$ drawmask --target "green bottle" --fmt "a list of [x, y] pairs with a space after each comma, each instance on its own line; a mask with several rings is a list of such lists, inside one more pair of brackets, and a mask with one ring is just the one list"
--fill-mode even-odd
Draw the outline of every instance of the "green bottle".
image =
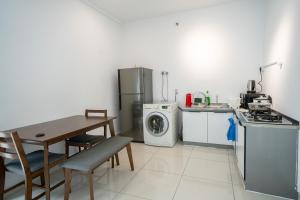
[[209, 91], [206, 91], [205, 99], [205, 103], [208, 105], [212, 104], [211, 103], [211, 97], [209, 95]]

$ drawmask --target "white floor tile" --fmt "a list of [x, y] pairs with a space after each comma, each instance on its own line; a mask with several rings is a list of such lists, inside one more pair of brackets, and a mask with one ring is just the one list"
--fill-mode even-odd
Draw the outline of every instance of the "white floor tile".
[[112, 199], [115, 200], [147, 200], [149, 199], [134, 196], [126, 194], [118, 194], [116, 198]]
[[236, 185], [243, 186], [243, 183], [242, 176], [241, 176], [237, 166], [236, 163], [231, 163], [230, 161], [230, 169], [231, 173], [232, 183]]
[[[132, 153], [134, 165], [135, 171], [137, 171], [144, 167], [146, 163], [150, 160], [153, 155], [153, 153], [141, 152], [137, 151], [133, 151]], [[130, 165], [127, 153], [126, 151], [123, 151], [119, 153], [119, 156], [120, 164], [118, 167], [115, 163], [115, 169], [118, 170], [118, 169], [125, 170], [130, 170]]]
[[[242, 180], [239, 174], [233, 150], [226, 150], [206, 147], [186, 146], [179, 142], [172, 148], [148, 146], [140, 143], [132, 143], [133, 158], [135, 167], [135, 172], [130, 171], [130, 167], [127, 153], [125, 149], [119, 153], [120, 165], [111, 170], [111, 162], [105, 163], [95, 170], [94, 177], [94, 183], [95, 199], [108, 200], [114, 199], [119, 200], [170, 200], [175, 196], [174, 200], [191, 200], [195, 199], [212, 200], [218, 199], [227, 200], [232, 200], [234, 195], [236, 200], [282, 200], [282, 198], [274, 197], [245, 191], [243, 187]], [[73, 175], [72, 184], [72, 193], [70, 199], [81, 200], [89, 199], [89, 193], [87, 181], [85, 176], [77, 175]], [[24, 199], [24, 187], [22, 186], [4, 195], [6, 199], [20, 200]], [[51, 192], [51, 199], [58, 200], [62, 200], [64, 193], [64, 186], [58, 188]], [[56, 182], [63, 177], [62, 171], [58, 170], [51, 177], [51, 182]], [[38, 194], [41, 190], [35, 189], [33, 193]]]
[[104, 175], [100, 177], [95, 176], [94, 181], [96, 185], [97, 183], [97, 187], [107, 190], [110, 190], [116, 192], [120, 192], [122, 188], [127, 185], [128, 182], [132, 179], [135, 174], [136, 173], [129, 170], [119, 170], [109, 169]]
[[[97, 185], [94, 185], [94, 197], [95, 199], [108, 200], [112, 200], [115, 196], [116, 198], [117, 193], [110, 191], [104, 190], [97, 188]], [[79, 190], [73, 191], [72, 192], [69, 199], [74, 200], [88, 200], [90, 199], [88, 187], [85, 187]]]
[[186, 157], [182, 157], [166, 156], [159, 155], [152, 157], [150, 161], [146, 164], [145, 169], [147, 169], [165, 172], [169, 173], [182, 174], [186, 165], [188, 158]]
[[175, 147], [160, 147], [158, 151], [154, 154], [157, 155], [167, 156], [178, 157], [189, 157], [191, 155], [193, 148], [188, 146], [178, 145], [173, 146]]
[[154, 153], [158, 151], [159, 149], [159, 147], [152, 146], [148, 145], [146, 145], [143, 143], [131, 143], [132, 150], [133, 152], [142, 153]]
[[202, 159], [196, 158], [190, 158], [190, 159], [184, 172], [184, 175], [192, 177], [201, 178], [211, 180], [227, 182], [231, 182], [231, 178], [230, 173], [229, 164], [224, 162], [219, 162]]
[[191, 158], [198, 158], [215, 161], [224, 162], [229, 162], [228, 154], [227, 150], [223, 150], [211, 148], [194, 148], [193, 152], [192, 150]]
[[219, 182], [213, 182], [205, 181], [189, 177], [185, 177], [183, 176], [176, 193], [174, 200], [197, 200], [201, 199], [206, 200], [234, 200], [233, 190], [232, 189], [232, 185], [230, 184]]
[[246, 191], [243, 187], [234, 185], [234, 188], [235, 200], [284, 200], [284, 198], [276, 197], [262, 194]]
[[141, 170], [126, 187], [122, 191], [122, 193], [130, 194], [136, 196], [153, 200], [171, 200], [175, 192], [176, 188], [177, 185], [180, 179], [180, 176], [178, 175], [169, 174], [165, 173], [146, 170]]

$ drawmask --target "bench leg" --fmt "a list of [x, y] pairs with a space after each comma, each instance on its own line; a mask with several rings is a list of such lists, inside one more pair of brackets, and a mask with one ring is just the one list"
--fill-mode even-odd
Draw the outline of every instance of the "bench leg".
[[90, 200], [94, 200], [94, 196], [93, 185], [93, 174], [92, 173], [88, 175], [89, 183], [89, 188], [90, 196]]
[[129, 143], [126, 147], [129, 160], [131, 169], [131, 171], [134, 171], [133, 157], [132, 156], [131, 144]]
[[68, 200], [69, 199], [69, 195], [71, 187], [70, 185], [71, 183], [71, 170], [69, 169], [64, 169], [65, 183], [64, 198], [64, 200]]
[[112, 156], [111, 159], [111, 167], [114, 168], [114, 156]]
[[119, 160], [118, 154], [119, 153], [115, 154], [116, 162], [118, 166], [120, 165]]

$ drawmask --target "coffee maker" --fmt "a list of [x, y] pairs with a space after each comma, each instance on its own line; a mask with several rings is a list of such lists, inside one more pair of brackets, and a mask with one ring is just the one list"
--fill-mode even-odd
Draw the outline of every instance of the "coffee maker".
[[241, 105], [240, 107], [245, 109], [249, 109], [248, 103], [249, 104], [254, 102], [254, 99], [261, 97], [269, 98], [268, 99], [272, 104], [272, 99], [271, 97], [266, 95], [266, 94], [261, 93], [257, 93], [256, 90], [256, 85], [255, 80], [249, 80], [247, 84], [247, 93], [241, 93], [240, 95], [241, 101]]

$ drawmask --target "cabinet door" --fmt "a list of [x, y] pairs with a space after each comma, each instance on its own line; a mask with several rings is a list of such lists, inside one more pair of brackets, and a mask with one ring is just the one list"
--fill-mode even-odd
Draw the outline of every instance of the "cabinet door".
[[207, 113], [203, 112], [183, 112], [183, 141], [188, 142], [194, 142], [203, 143], [207, 143]]
[[241, 175], [244, 179], [244, 169], [245, 151], [245, 128], [239, 124], [236, 125], [238, 125], [237, 128], [236, 147], [237, 165]]
[[227, 145], [231, 145], [233, 143], [232, 142], [227, 140], [227, 132], [229, 127], [229, 123], [228, 119], [233, 115], [229, 113], [216, 113], [210, 112], [212, 113], [208, 113], [208, 143], [215, 144]]

